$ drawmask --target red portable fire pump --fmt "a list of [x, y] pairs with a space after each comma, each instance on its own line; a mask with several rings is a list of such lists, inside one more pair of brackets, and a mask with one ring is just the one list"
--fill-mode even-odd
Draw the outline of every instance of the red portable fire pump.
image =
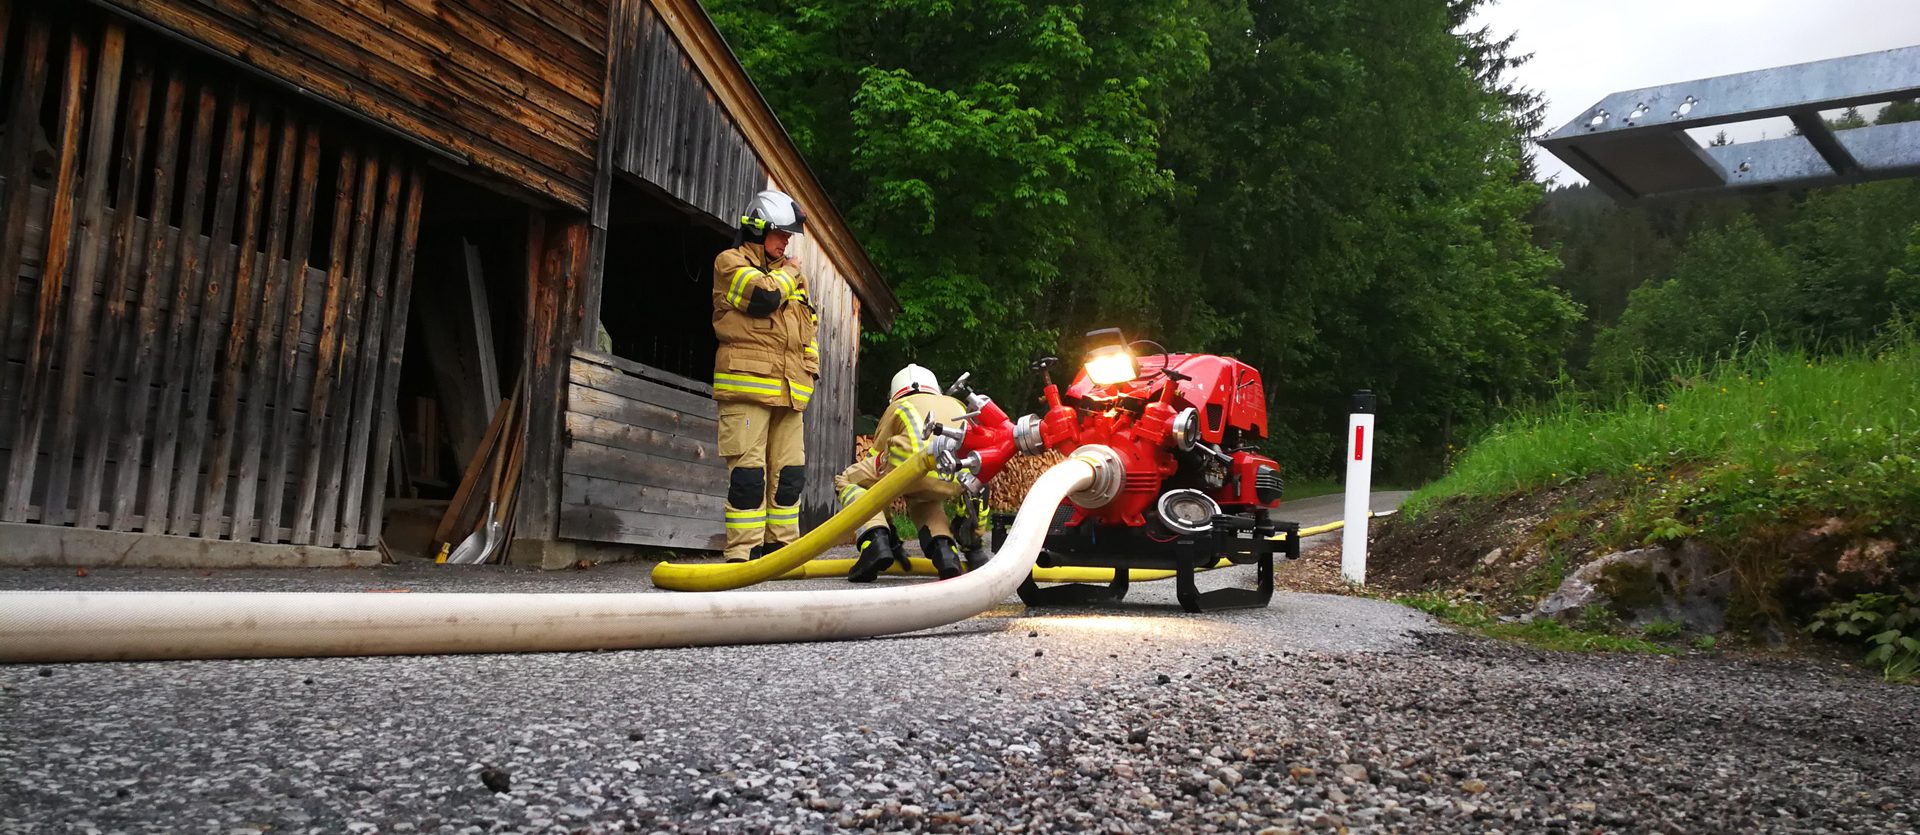
[[[1267, 436], [1267, 412], [1260, 375], [1255, 368], [1230, 357], [1166, 352], [1136, 357], [1131, 346], [1158, 343], [1126, 341], [1115, 328], [1090, 333], [1087, 361], [1064, 394], [1046, 372], [1056, 358], [1041, 358], [1033, 368], [1045, 378], [1046, 414], [1022, 417], [1014, 429], [1019, 450], [1032, 455], [1051, 448], [1067, 455], [1090, 445], [1104, 446], [1125, 463], [1125, 476], [1107, 480], [1073, 496], [1057, 513], [1038, 565], [1111, 567], [1117, 570], [1109, 587], [1069, 585], [1041, 588], [1030, 579], [1019, 592], [1027, 604], [1116, 602], [1127, 593], [1130, 568], [1175, 570], [1179, 603], [1187, 611], [1266, 605], [1272, 596], [1274, 555], [1299, 558], [1299, 524], [1270, 518], [1285, 489], [1277, 463], [1253, 447]], [[1221, 559], [1258, 566], [1258, 589], [1229, 588], [1200, 593], [1194, 572], [1215, 566]], [[996, 532], [1008, 526], [996, 520]]]

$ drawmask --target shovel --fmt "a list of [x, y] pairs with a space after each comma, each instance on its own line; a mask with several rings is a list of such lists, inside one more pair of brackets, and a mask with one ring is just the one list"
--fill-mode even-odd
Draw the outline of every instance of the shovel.
[[469, 565], [482, 563], [498, 544], [501, 523], [495, 514], [502, 485], [503, 468], [507, 452], [504, 445], [497, 449], [494, 459], [488, 503], [480, 523], [447, 557], [445, 562], [449, 564]]

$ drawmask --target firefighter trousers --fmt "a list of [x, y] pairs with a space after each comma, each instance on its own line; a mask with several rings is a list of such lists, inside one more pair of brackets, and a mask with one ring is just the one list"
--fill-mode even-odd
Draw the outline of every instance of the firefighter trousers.
[[764, 543], [771, 549], [799, 538], [799, 509], [804, 482], [803, 413], [788, 407], [725, 401], [719, 403], [719, 452], [728, 467], [728, 488], [725, 512], [726, 540], [725, 555], [728, 560], [748, 558], [752, 549]]

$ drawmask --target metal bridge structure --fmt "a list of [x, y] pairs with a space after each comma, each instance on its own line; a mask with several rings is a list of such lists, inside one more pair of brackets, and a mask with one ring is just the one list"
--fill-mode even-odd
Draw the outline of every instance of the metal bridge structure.
[[[1833, 130], [1821, 112], [1920, 97], [1920, 46], [1915, 46], [1611, 93], [1538, 143], [1607, 194], [1624, 203], [1650, 198], [1707, 196], [1752, 190], [1825, 186], [1920, 175], [1920, 121]], [[1775, 117], [1790, 118], [1798, 135], [1719, 146], [1700, 144], [1688, 130]]]

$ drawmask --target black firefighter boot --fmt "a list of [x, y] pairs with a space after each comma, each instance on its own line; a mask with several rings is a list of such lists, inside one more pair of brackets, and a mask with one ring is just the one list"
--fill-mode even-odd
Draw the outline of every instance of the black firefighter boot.
[[953, 538], [948, 536], [936, 536], [931, 538], [931, 546], [926, 553], [942, 580], [958, 577], [962, 572], [959, 550]]
[[890, 527], [883, 525], [877, 525], [862, 533], [857, 542], [858, 558], [848, 574], [848, 581], [856, 583], [872, 583], [889, 564], [895, 561], [903, 547]]
[[977, 515], [969, 513], [952, 516], [950, 524], [956, 543], [962, 552], [967, 570], [973, 571], [983, 567], [991, 556], [985, 541], [987, 532], [967, 517], [972, 516], [977, 519]]

